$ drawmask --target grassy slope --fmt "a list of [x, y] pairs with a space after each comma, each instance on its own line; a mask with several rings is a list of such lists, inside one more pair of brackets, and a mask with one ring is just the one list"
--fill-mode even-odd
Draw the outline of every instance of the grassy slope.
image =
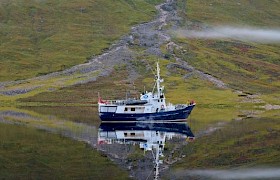
[[280, 74], [280, 67], [278, 58], [279, 56], [278, 51], [279, 47], [271, 45], [251, 45], [241, 42], [234, 42], [230, 40], [221, 40], [217, 41], [213, 40], [191, 40], [182, 39], [177, 40], [192, 52], [192, 56], [178, 52], [184, 59], [197, 68], [220, 79], [231, 86], [233, 89], [237, 89], [252, 93], [274, 93], [279, 92], [280, 86], [280, 82], [279, 78]]
[[74, 65], [85, 62], [94, 54], [100, 54], [104, 48], [108, 48], [111, 43], [122, 35], [128, 32], [130, 27], [135, 24], [149, 20], [154, 16], [156, 12], [153, 5], [160, 0], [132, 1], [127, 1], [123, 0], [119, 1], [109, 0], [105, 1], [101, 0], [90, 1], [84, 0], [80, 1], [74, 0], [64, 0], [60, 1], [50, 0], [46, 1], [24, 0], [5, 0], [0, 2], [0, 25], [1, 29], [0, 34], [0, 81], [23, 79], [43, 74], [61, 70]]
[[95, 82], [64, 88], [53, 92], [47, 92], [43, 93], [24, 99], [20, 99], [20, 101], [25, 102], [41, 102], [50, 104], [55, 103], [69, 103], [84, 104], [91, 105], [97, 103], [98, 92], [100, 92], [102, 97], [105, 99], [112, 99], [124, 97], [126, 93], [126, 87], [128, 88], [129, 84], [125, 80], [128, 74], [125, 67], [120, 69], [116, 69], [109, 77], [101, 77]]
[[208, 124], [217, 122], [222, 121], [227, 121], [231, 120], [237, 116], [239, 112], [237, 105], [239, 98], [237, 94], [230, 90], [221, 89], [216, 87], [214, 84], [195, 75], [191, 75], [187, 78], [181, 78], [186, 72], [182, 72], [178, 69], [174, 69], [167, 71], [166, 66], [171, 61], [161, 61], [162, 76], [164, 79], [164, 84], [167, 88], [166, 93], [166, 97], [170, 102], [175, 103], [187, 103], [191, 100], [195, 100], [197, 104], [196, 108], [192, 112], [190, 119], [200, 123], [195, 127], [200, 129], [204, 127]]
[[55, 179], [84, 179], [90, 177], [94, 179], [128, 179], [128, 174], [122, 171], [114, 165], [113, 165], [111, 161], [106, 158], [101, 156], [98, 152], [91, 150], [93, 149], [85, 144], [85, 143], [73, 141], [59, 136], [58, 135], [46, 133], [36, 129], [19, 126], [3, 124], [0, 124], [0, 135], [1, 139], [0, 148], [0, 177], [6, 179]]
[[242, 0], [238, 1], [230, 0], [214, 0], [210, 2], [201, 0], [192, 0], [187, 2], [186, 11], [188, 18], [205, 23], [205, 22], [214, 25], [228, 24], [233, 25], [247, 25], [261, 27], [274, 27], [279, 28], [280, 20], [280, 12], [278, 7], [280, 6], [280, 2], [275, 0], [266, 1], [260, 0], [253, 0], [255, 1], [247, 0]]
[[[197, 68], [218, 78], [229, 84], [232, 88], [241, 90], [252, 93], [273, 94], [279, 98], [280, 82], [280, 69], [279, 52], [280, 46], [275, 44], [260, 44], [236, 41], [228, 39], [214, 40], [206, 40], [192, 39], [188, 40], [183, 38], [178, 38], [177, 42], [184, 46], [187, 51], [183, 52], [178, 51], [177, 54], [182, 57], [191, 64]], [[210, 25], [248, 25], [262, 27], [279, 27], [280, 23], [279, 21], [280, 13], [277, 7], [280, 5], [280, 2], [276, 1], [272, 1], [268, 3], [260, 0], [256, 1], [246, 1], [248, 0], [239, 1], [241, 5], [240, 5], [235, 1], [225, 1], [219, 0], [208, 2], [197, 0], [199, 1], [188, 1], [186, 12], [185, 16], [192, 22], [200, 22], [207, 23]]]

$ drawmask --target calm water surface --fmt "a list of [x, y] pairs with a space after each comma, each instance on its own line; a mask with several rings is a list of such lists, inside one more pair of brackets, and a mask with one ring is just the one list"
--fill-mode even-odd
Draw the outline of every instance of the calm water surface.
[[[185, 177], [195, 177], [196, 179], [213, 178], [211, 172], [196, 172], [200, 175], [204, 173], [206, 176], [198, 176], [193, 170], [187, 174], [180, 172], [171, 176], [166, 175], [166, 172], [170, 172], [170, 166], [177, 163], [186, 156], [185, 152], [180, 150], [190, 143], [195, 143], [195, 138], [201, 138], [223, 126], [226, 122], [219, 121], [214, 123], [203, 131], [201, 130], [206, 127], [202, 125], [204, 123], [198, 123], [190, 117], [187, 122], [173, 123], [149, 123], [145, 122], [125, 123], [101, 123], [98, 116], [96, 107], [26, 107], [22, 108], [0, 108], [0, 126], [4, 124], [21, 125], [27, 128], [34, 128], [44, 130], [42, 133], [49, 133], [56, 134], [77, 141], [81, 141], [85, 142], [92, 147], [92, 151], [98, 151], [103, 156], [108, 158], [121, 168], [127, 170], [132, 178], [139, 179], [149, 179], [160, 178], [175, 179]], [[280, 175], [276, 173], [276, 178], [280, 177]], [[279, 169], [273, 169], [278, 171]]]

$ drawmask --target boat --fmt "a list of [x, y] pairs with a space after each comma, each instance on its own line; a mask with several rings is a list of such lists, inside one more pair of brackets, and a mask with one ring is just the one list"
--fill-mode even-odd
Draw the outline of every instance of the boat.
[[[186, 122], [169, 122], [153, 123], [145, 121], [138, 121], [134, 122], [110, 123], [103, 122], [100, 124], [98, 132], [98, 146], [107, 146], [119, 144], [120, 145], [136, 145], [145, 152], [143, 153], [146, 154], [150, 151], [153, 155], [153, 161], [154, 169], [153, 167], [154, 175], [154, 179], [159, 179], [160, 171], [160, 164], [163, 164], [164, 152], [167, 141], [172, 141], [173, 138], [181, 139], [184, 141], [180, 143], [183, 144], [194, 141], [195, 137], [190, 128]], [[116, 157], [121, 157], [122, 152], [118, 151], [120, 149], [115, 146], [111, 146], [114, 148], [108, 148], [110, 154], [116, 154]]]
[[170, 103], [166, 103], [166, 99], [164, 93], [164, 86], [159, 85], [164, 81], [160, 77], [160, 71], [159, 64], [157, 61], [157, 66], [155, 78], [155, 85], [152, 92], [145, 92], [140, 95], [140, 99], [111, 100], [104, 100], [100, 97], [98, 97], [98, 106], [99, 116], [102, 121], [112, 122], [143, 121], [179, 121], [187, 119], [196, 104], [193, 100], [186, 104], [180, 104], [174, 105]]

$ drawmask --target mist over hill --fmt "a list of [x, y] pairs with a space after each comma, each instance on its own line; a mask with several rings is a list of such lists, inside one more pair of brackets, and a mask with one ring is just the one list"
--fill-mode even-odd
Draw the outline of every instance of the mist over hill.
[[197, 30], [185, 30], [181, 29], [174, 32], [177, 36], [189, 38], [211, 39], [231, 39], [248, 42], [255, 42], [265, 44], [269, 44], [271, 43], [276, 44], [280, 44], [280, 30], [278, 29], [262, 29], [250, 27], [243, 27], [225, 26], [221, 26], [219, 27], [215, 27], [199, 31]]

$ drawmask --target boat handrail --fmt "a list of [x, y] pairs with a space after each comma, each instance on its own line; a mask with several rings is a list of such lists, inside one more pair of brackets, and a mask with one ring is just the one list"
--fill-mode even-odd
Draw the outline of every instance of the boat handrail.
[[107, 105], [118, 105], [125, 104], [126, 100], [102, 100], [102, 102], [103, 102]]
[[137, 102], [138, 101], [142, 101], [144, 100], [129, 99], [125, 100], [102, 100], [102, 103], [108, 105], [134, 105], [132, 104], [127, 104], [132, 102], [135, 101]]

